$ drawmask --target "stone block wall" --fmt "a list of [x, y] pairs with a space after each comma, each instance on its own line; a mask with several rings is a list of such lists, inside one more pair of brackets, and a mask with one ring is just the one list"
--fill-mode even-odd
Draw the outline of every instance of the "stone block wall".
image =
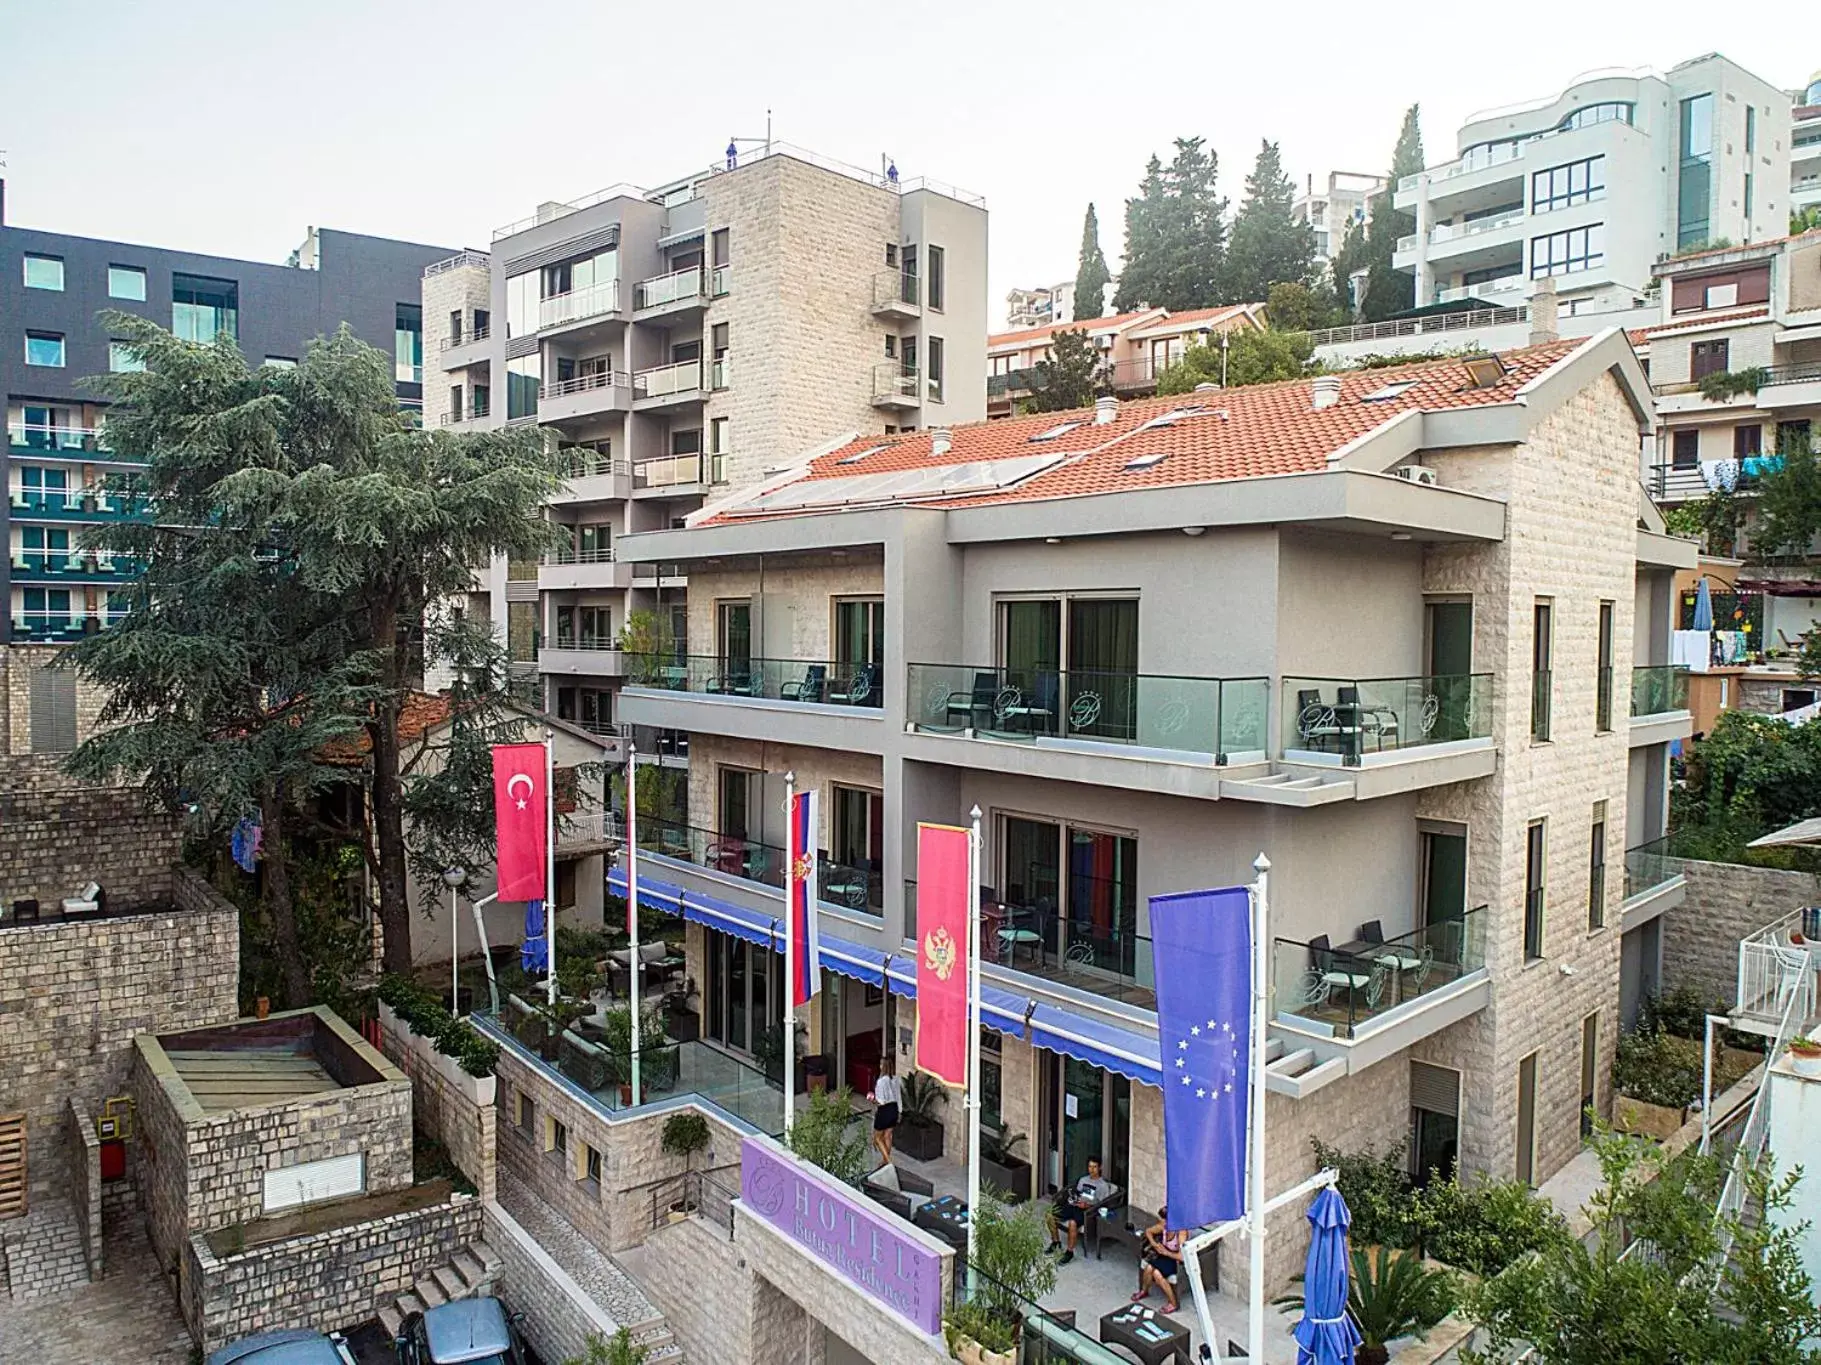
[[100, 1280], [104, 1272], [103, 1241], [103, 1190], [100, 1162], [100, 1144], [91, 1117], [83, 1113], [72, 1100], [69, 1107], [68, 1178], [68, 1196], [75, 1212], [76, 1222], [91, 1280]]
[[[473, 398], [470, 386], [474, 381], [487, 382], [484, 364], [459, 373], [442, 369], [443, 342], [450, 338], [450, 313], [459, 308], [462, 313], [462, 336], [469, 337], [475, 308], [490, 309], [491, 270], [479, 264], [465, 264], [424, 277], [421, 288], [424, 352], [423, 417], [425, 429], [434, 429], [443, 424], [443, 416], [450, 412], [450, 387], [461, 384], [464, 410], [472, 410]], [[502, 377], [497, 401], [504, 405], [504, 382]]]
[[[13, 645], [0, 647], [0, 757], [31, 755], [31, 676], [34, 671], [55, 664], [65, 654], [62, 645]], [[78, 678], [76, 686], [77, 716], [76, 740], [81, 744], [98, 730], [100, 716], [107, 699], [107, 692]], [[60, 764], [64, 755], [41, 755], [48, 764]], [[62, 778], [68, 785], [78, 785], [76, 779]]]
[[610, 1340], [619, 1327], [498, 1203], [487, 1202], [482, 1216], [485, 1239], [501, 1259], [496, 1288], [512, 1312], [527, 1314], [521, 1326], [527, 1343], [543, 1361], [556, 1362], [584, 1356], [590, 1335]]
[[442, 1143], [455, 1165], [474, 1184], [481, 1198], [488, 1201], [496, 1196], [497, 1077], [478, 1078], [465, 1075], [454, 1062], [436, 1051], [428, 1039], [412, 1034], [383, 1002], [380, 1007], [382, 1052], [411, 1080], [413, 1116], [417, 1129]]
[[[689, 1218], [651, 1231], [639, 1269], [639, 1284], [660, 1311], [688, 1360], [727, 1361], [751, 1359], [751, 1282], [754, 1277], [728, 1235], [702, 1218]], [[714, 1295], [702, 1293], [702, 1285], [717, 1286]]]
[[328, 1331], [347, 1328], [371, 1318], [379, 1308], [481, 1236], [483, 1204], [475, 1197], [456, 1194], [442, 1204], [271, 1243], [217, 1257], [202, 1234], [184, 1239], [178, 1301], [187, 1325], [205, 1353], [246, 1335], [294, 1327]]
[[1688, 987], [1729, 1007], [1736, 1003], [1739, 942], [1801, 907], [1821, 903], [1821, 879], [1807, 873], [1690, 860], [1682, 865], [1687, 887], [1683, 903], [1665, 912], [1662, 922], [1662, 977], [1665, 989]]
[[124, 908], [171, 901], [172, 868], [182, 850], [179, 825], [174, 816], [148, 808], [140, 789], [80, 785], [63, 773], [59, 756], [0, 757], [0, 879], [0, 904], [35, 897], [47, 911], [92, 879], [105, 887], [110, 906]]
[[[170, 874], [179, 904], [173, 911], [72, 922], [0, 925], [0, 1112], [27, 1112], [29, 1164], [35, 1189], [62, 1183], [67, 1164], [53, 1158], [65, 1140], [69, 1105], [92, 1117], [106, 1098], [126, 1092], [134, 1034], [182, 1029], [231, 1020], [236, 1012], [239, 941], [239, 911], [184, 872]], [[12, 827], [0, 819], [0, 850], [11, 841]]]

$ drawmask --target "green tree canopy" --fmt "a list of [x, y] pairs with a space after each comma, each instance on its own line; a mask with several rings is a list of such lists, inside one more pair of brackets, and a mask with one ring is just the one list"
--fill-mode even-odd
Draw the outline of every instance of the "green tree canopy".
[[1022, 403], [1025, 412], [1067, 411], [1092, 405], [1103, 385], [1101, 358], [1084, 329], [1069, 329], [1053, 333], [1049, 355], [1035, 365], [1032, 394]]
[[[1246, 328], [1229, 331], [1225, 365], [1225, 387], [1231, 388], [1296, 378], [1319, 372], [1319, 367], [1310, 367], [1313, 346], [1308, 334]], [[1205, 343], [1190, 347], [1178, 363], [1168, 368], [1158, 379], [1159, 394], [1188, 393], [1201, 383], [1222, 384], [1222, 349], [1219, 335]]]
[[1753, 552], [1761, 557], [1783, 554], [1806, 555], [1821, 530], [1821, 461], [1811, 440], [1798, 436], [1799, 428], [1785, 428], [1779, 448], [1783, 463], [1762, 476], [1757, 503], [1757, 517], [1751, 536]]
[[1356, 318], [1363, 303], [1363, 289], [1359, 298], [1354, 295], [1353, 274], [1368, 265], [1366, 234], [1365, 226], [1359, 220], [1351, 220], [1348, 225], [1339, 245], [1329, 260], [1328, 279], [1336, 304], [1345, 314], [1345, 321], [1336, 325], [1343, 325]]
[[1111, 278], [1100, 243], [1096, 206], [1090, 202], [1085, 215], [1074, 288], [1074, 315], [1077, 320], [1088, 320], [1100, 317], [1104, 314], [1105, 289]]
[[1114, 308], [1124, 312], [1145, 305], [1183, 311], [1223, 303], [1222, 280], [1224, 268], [1226, 202], [1216, 194], [1217, 158], [1200, 137], [1175, 139], [1175, 155], [1167, 169], [1154, 154], [1148, 163], [1138, 197], [1126, 201], [1125, 257]]
[[1318, 291], [1304, 284], [1292, 282], [1282, 282], [1271, 285], [1266, 298], [1266, 319], [1272, 331], [1303, 332], [1330, 325], [1332, 306]]
[[1406, 112], [1393, 155], [1388, 181], [1384, 190], [1371, 198], [1365, 244], [1369, 274], [1360, 316], [1366, 321], [1379, 321], [1414, 307], [1414, 275], [1396, 269], [1393, 262], [1397, 240], [1415, 231], [1415, 216], [1398, 211], [1393, 204], [1397, 185], [1402, 178], [1423, 170], [1424, 159], [1419, 122], [1419, 106], [1413, 104]]
[[1225, 295], [1232, 302], [1265, 302], [1274, 284], [1306, 285], [1312, 275], [1315, 241], [1312, 225], [1293, 216], [1294, 186], [1283, 171], [1279, 149], [1275, 143], [1264, 140], [1246, 183], [1245, 195], [1234, 221], [1227, 250]]

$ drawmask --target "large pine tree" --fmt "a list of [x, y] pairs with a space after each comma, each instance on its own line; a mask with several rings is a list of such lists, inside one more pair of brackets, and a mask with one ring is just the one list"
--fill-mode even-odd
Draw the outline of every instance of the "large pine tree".
[[1138, 196], [1125, 201], [1124, 256], [1119, 285], [1113, 302], [1116, 312], [1126, 312], [1157, 301], [1162, 289], [1162, 250], [1165, 208], [1162, 162], [1154, 153], [1148, 161]]
[[1372, 198], [1366, 235], [1366, 262], [1369, 272], [1361, 313], [1365, 322], [1380, 321], [1414, 307], [1414, 275], [1397, 270], [1393, 262], [1397, 240], [1415, 231], [1415, 216], [1395, 210], [1394, 198], [1398, 181], [1423, 169], [1424, 159], [1419, 124], [1419, 106], [1413, 104], [1404, 116], [1385, 189]]
[[1110, 281], [1110, 273], [1100, 244], [1096, 207], [1091, 201], [1086, 210], [1074, 289], [1074, 317], [1079, 321], [1103, 316], [1106, 286]]
[[1273, 284], [1306, 285], [1312, 273], [1315, 245], [1312, 225], [1293, 216], [1294, 186], [1283, 171], [1279, 147], [1264, 140], [1246, 184], [1245, 196], [1234, 222], [1227, 251], [1225, 295], [1232, 303], [1265, 301]]
[[1216, 195], [1217, 158], [1200, 137], [1176, 139], [1174, 157], [1167, 169], [1154, 154], [1148, 163], [1138, 198], [1127, 200], [1125, 260], [1114, 305], [1120, 312], [1146, 305], [1181, 310], [1212, 306], [1222, 301], [1226, 202]]

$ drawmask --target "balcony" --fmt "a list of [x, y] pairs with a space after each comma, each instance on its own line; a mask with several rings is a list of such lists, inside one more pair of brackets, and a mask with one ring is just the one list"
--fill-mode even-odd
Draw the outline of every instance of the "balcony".
[[144, 462], [124, 459], [109, 448], [105, 431], [99, 428], [78, 428], [19, 423], [8, 423], [9, 444], [19, 453], [75, 460], [86, 459], [120, 463], [139, 464]]
[[989, 375], [987, 382], [987, 393], [989, 400], [1025, 395], [1033, 391], [1038, 375], [1036, 368], [1022, 368]]
[[879, 708], [883, 699], [880, 667], [873, 664], [849, 665], [820, 661], [685, 656], [680, 662], [666, 662], [634, 670], [634, 684], [639, 686], [722, 697], [803, 704]]
[[1448, 303], [1472, 300], [1486, 300], [1498, 307], [1511, 307], [1528, 297], [1530, 292], [1529, 281], [1519, 273], [1470, 285], [1437, 289], [1433, 303]]
[[712, 461], [718, 463], [720, 457], [706, 457], [700, 454], [688, 454], [641, 461], [633, 469], [633, 495], [687, 496], [700, 494], [704, 490], [708, 464]]
[[698, 266], [642, 281], [635, 286], [634, 297], [635, 312], [648, 312], [653, 310], [678, 311], [705, 304], [703, 270]]
[[630, 494], [632, 469], [629, 460], [577, 445], [559, 451], [560, 468], [564, 479], [564, 487], [548, 500], [555, 503], [622, 499]]
[[476, 326], [465, 332], [457, 333], [441, 338], [439, 350], [444, 353], [472, 344], [488, 340], [491, 335], [490, 326]]
[[1816, 1012], [1816, 984], [1821, 975], [1816, 969], [1817, 942], [1811, 942], [1809, 931], [1817, 927], [1812, 910], [1796, 909], [1739, 943], [1736, 1000], [1731, 1016], [1734, 1027], [1766, 1037], [1776, 1038], [1785, 1013], [1792, 1005], [1797, 1022], [1811, 1020]]
[[611, 638], [577, 637], [558, 633], [553, 641], [547, 641], [538, 649], [536, 657], [538, 670], [544, 673], [591, 676], [619, 676], [624, 670], [624, 661], [616, 640]]
[[539, 313], [539, 330], [558, 328], [595, 318], [616, 315], [620, 310], [618, 280], [613, 280], [541, 299]]
[[1686, 738], [1692, 734], [1692, 716], [1688, 708], [1689, 688], [1687, 667], [1667, 665], [1633, 667], [1630, 707], [1629, 745], [1635, 748]]
[[130, 581], [139, 575], [138, 563], [129, 557], [101, 552], [49, 552], [28, 550], [14, 552], [11, 561], [11, 581], [15, 584], [110, 584]]
[[538, 590], [583, 589], [622, 589], [631, 585], [631, 566], [617, 561], [612, 547], [592, 549], [565, 548], [547, 553], [541, 559], [537, 580]]
[[[784, 848], [740, 834], [729, 834], [699, 827], [656, 820], [640, 820], [637, 832], [639, 850], [778, 892], [777, 913], [783, 912]], [[883, 915], [883, 879], [876, 858], [845, 862], [832, 858], [823, 850], [817, 850], [818, 903], [851, 913], [877, 917]]]
[[1625, 850], [1624, 858], [1625, 883], [1622, 910], [1623, 930], [1630, 931], [1684, 901], [1686, 886], [1682, 859], [1669, 854], [1670, 839], [1666, 836]]
[[1193, 758], [1218, 764], [1262, 760], [1267, 744], [1268, 679], [1225, 679], [1082, 670], [1061, 671], [1008, 669], [967, 665], [910, 664], [908, 670], [908, 720], [918, 731], [1032, 745]]
[[659, 407], [681, 402], [698, 401], [702, 395], [703, 365], [699, 359], [650, 368], [635, 372], [632, 377], [632, 387], [635, 406], [643, 408]]
[[907, 409], [919, 407], [921, 399], [920, 378], [918, 370], [891, 363], [875, 366], [873, 371], [871, 404], [876, 408]]
[[678, 659], [628, 659], [628, 685], [620, 694], [620, 716], [625, 722], [779, 743], [800, 743], [861, 753], [880, 753], [883, 742], [883, 672], [879, 665], [820, 660], [793, 660], [714, 656], [688, 656]]
[[1763, 410], [1821, 405], [1821, 360], [1802, 363], [1766, 367], [1763, 379], [1757, 394], [1757, 406]]
[[1492, 674], [1366, 679], [1285, 678], [1282, 682], [1283, 751], [1286, 761], [1359, 767], [1399, 760], [1418, 750], [1446, 747], [1454, 751], [1491, 750]]
[[1440, 921], [1388, 940], [1375, 937], [1376, 921], [1359, 926], [1368, 933], [1335, 948], [1322, 935], [1307, 943], [1278, 937], [1272, 947], [1272, 1016], [1278, 1025], [1302, 1034], [1358, 1043], [1405, 1020], [1416, 1027], [1396, 1030], [1400, 1049], [1456, 1020], [1425, 1007], [1463, 994], [1466, 983], [1485, 980], [1485, 941], [1489, 910], [1480, 905], [1457, 918]]
[[49, 493], [14, 490], [9, 498], [11, 519], [16, 522], [76, 524], [105, 524], [150, 520], [149, 506], [144, 499], [92, 489], [85, 489], [70, 493]]
[[916, 274], [898, 270], [885, 270], [874, 275], [871, 284], [871, 311], [874, 316], [884, 319], [916, 319], [921, 313], [918, 278]]
[[11, 616], [11, 641], [16, 644], [50, 644], [73, 643], [103, 628], [101, 618], [73, 615], [68, 612], [14, 612]]

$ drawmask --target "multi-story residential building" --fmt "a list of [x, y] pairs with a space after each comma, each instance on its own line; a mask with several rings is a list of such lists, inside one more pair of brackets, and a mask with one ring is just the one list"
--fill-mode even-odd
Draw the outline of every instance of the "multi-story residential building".
[[1355, 224], [1364, 225], [1368, 216], [1370, 199], [1384, 190], [1384, 177], [1364, 173], [1330, 172], [1324, 190], [1316, 191], [1312, 175], [1306, 181], [1305, 190], [1293, 200], [1292, 213], [1295, 220], [1309, 222], [1314, 233], [1317, 266], [1326, 266], [1340, 247], [1348, 230]]
[[[1008, 292], [1006, 327], [1011, 330], [1027, 329], [1077, 321], [1074, 279], [1069, 279], [1051, 286], [1031, 289], [1015, 288]], [[1118, 277], [1113, 275], [1105, 286], [1096, 317], [1104, 313], [1117, 289]]]
[[1016, 401], [1030, 393], [1036, 364], [1049, 356], [1057, 332], [1084, 329], [1102, 358], [1103, 383], [1118, 396], [1137, 396], [1155, 392], [1158, 375], [1181, 358], [1188, 348], [1235, 329], [1262, 329], [1265, 325], [1265, 305], [1256, 303], [1175, 312], [1153, 307], [1072, 324], [1060, 322], [987, 337], [987, 416], [1004, 418], [1016, 410]]
[[464, 252], [425, 270], [422, 299], [436, 379], [427, 386], [425, 417], [430, 424], [540, 425], [566, 455], [569, 481], [548, 509], [570, 541], [539, 564], [494, 564], [469, 604], [502, 625], [514, 659], [540, 678], [541, 705], [561, 718], [596, 729], [611, 726], [611, 695], [623, 670], [617, 643], [631, 613], [657, 612], [660, 636], [685, 636], [681, 579], [616, 552], [622, 535], [673, 526], [704, 501], [765, 480], [777, 455], [841, 433], [886, 435], [983, 417], [986, 320], [986, 209], [978, 198], [930, 181], [890, 179], [779, 145], [760, 155], [700, 171], [652, 190], [619, 185], [570, 203], [546, 203], [531, 217], [498, 230], [489, 253]]
[[1609, 72], [1589, 73], [1549, 100], [1475, 115], [1459, 130], [1457, 158], [1401, 179], [1394, 204], [1415, 217], [1415, 231], [1398, 242], [1393, 263], [1415, 275], [1417, 306], [1471, 299], [1498, 305], [1521, 304], [1543, 278], [1555, 279], [1565, 313], [1611, 310], [1643, 297], [1655, 260], [1713, 242], [1752, 242], [1787, 231], [1791, 104], [1789, 95], [1715, 53], [1677, 65], [1666, 74]]
[[251, 363], [294, 364], [310, 340], [347, 322], [360, 338], [395, 355], [398, 401], [411, 409], [422, 402], [422, 338], [418, 278], [426, 263], [448, 255], [448, 249], [314, 227], [287, 265], [251, 262], [4, 225], [0, 214], [0, 312], [10, 333], [0, 351], [0, 389], [5, 395], [8, 436], [4, 465], [7, 501], [0, 514], [8, 555], [0, 564], [0, 595], [9, 605], [0, 625], [0, 642], [64, 642], [105, 625], [125, 608], [121, 588], [133, 575], [131, 564], [81, 548], [86, 527], [137, 514], [131, 453], [109, 449], [103, 428], [105, 406], [80, 381], [132, 363], [96, 318], [108, 308], [141, 315], [190, 340], [207, 342], [224, 333], [236, 341]]
[[1790, 207], [1792, 211], [1821, 205], [1821, 72], [1816, 72], [1803, 91], [1798, 93], [1792, 113]]
[[[885, 1048], [909, 1068], [917, 952], [916, 824], [982, 817], [987, 1123], [1028, 1137], [1035, 1191], [1066, 1185], [1097, 1157], [1136, 1209], [1156, 1209], [1165, 1191], [1149, 897], [1250, 880], [1258, 852], [1272, 860], [1268, 1185], [1282, 1190], [1313, 1171], [1309, 1143], [1407, 1142], [1417, 1175], [1451, 1164], [1539, 1183], [1580, 1150], [1586, 1111], [1607, 1112], [1611, 1058], [1627, 997], [1655, 978], [1654, 918], [1682, 895], [1680, 878], [1622, 855], [1665, 830], [1670, 742], [1690, 731], [1669, 664], [1670, 580], [1696, 548], [1670, 536], [1639, 484], [1639, 442], [1654, 431], [1649, 383], [1623, 333], [1509, 352], [1001, 421], [823, 446], [762, 488], [631, 540], [630, 553], [687, 569], [687, 660], [630, 683], [618, 696], [622, 720], [692, 734], [687, 821], [641, 823], [641, 886], [689, 918], [688, 971], [701, 992], [703, 1037], [736, 1056], [760, 1050], [783, 985], [776, 952], [785, 774], [821, 795], [819, 920], [827, 970], [806, 1045], [863, 1094]], [[1300, 1265], [1301, 1238], [1272, 1239], [1273, 1284]], [[947, 1153], [960, 1156], [963, 1109], [949, 1105]]]

